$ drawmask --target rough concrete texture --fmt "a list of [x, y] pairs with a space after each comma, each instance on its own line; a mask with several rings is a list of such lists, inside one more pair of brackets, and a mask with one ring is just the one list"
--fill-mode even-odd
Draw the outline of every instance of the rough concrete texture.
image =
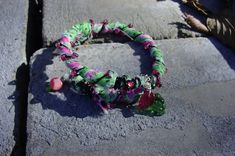
[[0, 44], [0, 49], [1, 53], [0, 62], [1, 62], [0, 67], [0, 87], [1, 85], [0, 94], [0, 100], [1, 98], [0, 107], [0, 155], [9, 155], [11, 152], [15, 144], [14, 135], [17, 135], [17, 124], [14, 123], [15, 115], [17, 115], [17, 110], [15, 109], [19, 104], [16, 89], [16, 74], [19, 68], [23, 66], [26, 61], [25, 53], [26, 37], [27, 13], [28, 6], [28, 2], [25, 0], [12, 0], [8, 1], [4, 0], [0, 0], [0, 37], [1, 35]]
[[104, 19], [108, 19], [111, 21], [118, 21], [123, 22], [128, 24], [132, 23], [136, 29], [148, 33], [155, 39], [159, 39], [174, 38], [190, 36], [198, 36], [202, 35], [191, 30], [182, 17], [183, 14], [182, 11], [188, 11], [190, 10], [181, 5], [177, 1], [165, 0], [167, 1], [145, 0], [128, 0], [130, 1], [122, 0], [117, 1], [113, 0], [66, 0], [68, 1], [61, 0], [56, 2], [52, 0], [44, 0], [43, 5], [44, 16], [43, 21], [43, 32], [44, 44], [48, 44], [52, 41], [54, 41], [60, 38], [62, 32], [71, 27], [78, 22], [81, 22], [85, 20], [93, 19], [97, 22], [103, 21]]
[[[42, 49], [36, 52], [31, 59], [31, 79], [29, 89], [28, 121], [27, 130], [28, 135], [27, 150], [27, 155], [98, 155], [102, 156], [117, 155], [200, 155], [226, 155], [230, 156], [235, 154], [235, 108], [234, 104], [235, 88], [235, 56], [233, 52], [222, 45], [214, 39], [198, 38], [197, 39], [163, 40], [157, 42], [164, 53], [168, 71], [163, 80], [164, 87], [159, 90], [165, 99], [167, 106], [167, 110], [166, 114], [160, 117], [151, 117], [140, 115], [133, 115], [129, 110], [123, 109], [116, 109], [110, 110], [108, 115], [102, 115], [99, 109], [88, 97], [78, 95], [65, 86], [60, 92], [50, 93], [46, 91], [47, 84], [51, 78], [62, 75], [68, 72], [63, 63], [58, 58], [53, 58], [52, 53], [55, 49]], [[134, 43], [124, 44], [113, 43], [107, 44], [81, 46], [79, 51], [80, 57], [78, 58], [80, 62], [98, 70], [105, 71], [108, 69], [116, 70], [119, 74], [127, 74], [135, 75], [139, 73], [149, 73], [151, 66], [147, 53], [138, 45]]]

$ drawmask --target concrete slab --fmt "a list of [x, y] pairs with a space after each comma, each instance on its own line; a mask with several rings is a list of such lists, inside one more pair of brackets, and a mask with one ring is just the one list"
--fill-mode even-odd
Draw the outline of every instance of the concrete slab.
[[177, 88], [188, 87], [206, 83], [206, 82], [221, 81], [225, 81], [230, 80], [235, 78], [235, 57], [235, 52], [227, 48], [214, 38], [199, 38], [197, 39], [182, 39], [161, 41], [157, 41], [159, 45], [166, 55], [165, 58], [169, 73], [164, 78], [163, 76], [165, 85], [162, 87], [171, 88]]
[[181, 17], [183, 13], [182, 12], [179, 3], [169, 0], [164, 1], [148, 0], [128, 0], [130, 1], [122, 0], [117, 1], [113, 0], [102, 0], [98, 1], [94, 0], [70, 0], [64, 1], [62, 0], [55, 2], [52, 0], [44, 0], [43, 5], [44, 18], [43, 19], [43, 32], [44, 44], [46, 45], [60, 38], [61, 34], [67, 29], [68, 29], [78, 22], [81, 22], [85, 20], [93, 19], [97, 22], [103, 21], [104, 19], [108, 19], [112, 21], [118, 21], [123, 22], [128, 24], [131, 23], [133, 24], [135, 28], [139, 30], [149, 34], [155, 39], [159, 39], [174, 38], [192, 36], [201, 36], [201, 34], [195, 32], [190, 29], [186, 24], [183, 18]]
[[10, 1], [0, 0], [0, 37], [1, 35], [0, 44], [0, 49], [1, 53], [0, 62], [1, 62], [0, 67], [0, 87], [1, 85], [0, 94], [0, 147], [0, 155], [9, 155], [12, 151], [15, 144], [14, 135], [17, 135], [17, 126], [14, 121], [17, 111], [15, 108], [19, 106], [19, 101], [17, 95], [15, 81], [16, 77], [16, 73], [20, 67], [24, 67], [23, 63], [26, 63], [25, 51], [26, 39], [27, 14], [28, 5], [28, 1], [24, 0], [12, 0]]
[[[168, 72], [163, 80], [164, 87], [159, 90], [165, 98], [167, 105], [167, 110], [166, 114], [160, 117], [151, 117], [139, 115], [133, 115], [127, 110], [116, 109], [110, 110], [110, 115], [102, 115], [92, 101], [87, 97], [78, 95], [65, 86], [61, 92], [53, 93], [46, 92], [46, 85], [50, 78], [57, 76], [61, 76], [67, 71], [62, 62], [52, 56], [53, 49], [42, 49], [36, 52], [31, 59], [31, 80], [29, 90], [28, 122], [27, 129], [28, 136], [27, 151], [27, 155], [103, 155], [208, 155], [214, 155], [218, 154], [231, 155], [235, 154], [234, 139], [235, 141], [235, 134], [232, 129], [235, 127], [235, 108], [233, 104], [235, 78], [234, 65], [235, 56], [233, 52], [222, 45], [217, 41], [212, 38], [208, 39], [204, 38], [199, 38], [195, 39], [165, 40], [156, 41], [165, 54], [165, 58], [168, 69]], [[79, 51], [80, 55], [79, 59], [81, 63], [102, 71], [112, 69], [121, 74], [130, 73], [133, 75], [140, 73], [148, 73], [151, 66], [147, 55], [140, 46], [132, 43], [126, 44], [113, 43], [107, 44], [81, 46]]]

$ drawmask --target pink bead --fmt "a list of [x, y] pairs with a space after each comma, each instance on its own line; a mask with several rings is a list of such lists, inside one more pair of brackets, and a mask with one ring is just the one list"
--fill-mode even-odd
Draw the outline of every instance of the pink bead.
[[115, 34], [119, 34], [121, 30], [118, 28], [117, 28], [114, 30]]
[[63, 83], [60, 78], [56, 77], [52, 79], [51, 79], [50, 83], [50, 87], [53, 91], [57, 91], [61, 89], [63, 85]]
[[60, 49], [62, 54], [64, 54], [71, 55], [72, 53], [72, 51], [66, 47], [63, 47]]
[[68, 64], [68, 67], [72, 69], [79, 68], [81, 67], [80, 63], [73, 61], [75, 62], [72, 62]]
[[96, 75], [98, 73], [94, 70], [91, 70], [89, 71], [85, 74], [85, 77], [88, 79], [90, 79]]
[[61, 38], [61, 41], [64, 42], [70, 42], [70, 40], [66, 37], [65, 36]]
[[149, 47], [154, 45], [156, 43], [154, 41], [150, 40], [146, 41], [143, 42], [144, 48], [144, 49], [148, 49]]

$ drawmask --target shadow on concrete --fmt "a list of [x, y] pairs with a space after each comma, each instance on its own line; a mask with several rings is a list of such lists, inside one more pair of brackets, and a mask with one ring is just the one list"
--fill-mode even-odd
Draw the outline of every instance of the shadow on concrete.
[[[33, 94], [33, 99], [29, 100], [29, 105], [36, 104], [41, 104], [43, 109], [50, 109], [54, 110], [63, 116], [74, 116], [79, 118], [83, 118], [87, 116], [96, 116], [100, 114], [100, 111], [98, 111], [98, 107], [92, 103], [92, 102], [89, 97], [80, 95], [74, 92], [66, 85], [65, 85], [61, 91], [56, 93], [50, 92], [47, 91], [48, 84], [49, 78], [45, 72], [48, 65], [53, 64], [52, 58], [54, 57], [52, 53], [54, 50], [54, 48], [49, 48], [44, 50], [43, 50], [41, 54], [37, 55], [32, 65], [33, 69], [34, 69], [31, 73], [31, 79], [35, 81], [35, 82], [30, 81], [32, 82], [31, 83], [29, 90], [29, 94]], [[64, 98], [61, 98], [62, 94]]]
[[127, 43], [134, 51], [133, 55], [136, 56], [140, 56], [139, 62], [141, 63], [140, 66], [140, 70], [141, 74], [145, 74], [143, 75], [149, 74], [147, 75], [151, 74], [152, 70], [152, 61], [153, 61], [149, 54], [149, 52], [145, 50], [144, 49], [142, 45], [138, 43], [134, 42], [129, 42]]
[[212, 44], [216, 47], [223, 57], [227, 62], [231, 69], [233, 69], [235, 72], [235, 51], [232, 50], [227, 47], [223, 44], [217, 39], [214, 37], [210, 37], [208, 38]]
[[[176, 25], [177, 29], [179, 30], [178, 35], [179, 38], [192, 37], [190, 36], [186, 33], [184, 33], [184, 30], [192, 31], [199, 34], [196, 34], [200, 36], [205, 36], [205, 35], [195, 31], [196, 30], [194, 30], [187, 24], [179, 22], [172, 22], [174, 23], [169, 23], [169, 25]], [[205, 20], [205, 17], [201, 16], [203, 15], [201, 14], [195, 10], [188, 6], [183, 3], [182, 0], [171, 0], [179, 4], [179, 7], [182, 13], [186, 13], [192, 15], [198, 19], [203, 20]], [[183, 19], [183, 16], [182, 17]]]
[[[15, 112], [14, 123], [14, 132], [13, 130], [14, 138], [15, 142], [16, 142], [13, 150], [11, 154], [12, 155], [26, 155], [25, 148], [26, 150], [26, 144], [27, 138], [26, 129], [27, 119], [26, 121], [27, 115], [27, 101], [28, 93], [27, 91], [29, 79], [29, 74], [28, 66], [24, 63], [18, 67], [16, 74], [16, 80], [9, 82], [8, 85], [13, 85], [15, 86], [15, 90], [13, 94], [8, 97], [8, 99], [13, 100], [13, 104]], [[9, 111], [13, 108], [11, 107]]]

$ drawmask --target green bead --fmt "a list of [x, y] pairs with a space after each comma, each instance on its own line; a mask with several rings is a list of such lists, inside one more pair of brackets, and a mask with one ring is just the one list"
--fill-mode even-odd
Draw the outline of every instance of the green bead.
[[161, 74], [159, 75], [163, 75], [164, 74], [166, 69], [164, 64], [163, 64], [159, 62], [155, 62], [153, 65], [152, 69], [153, 67], [153, 70], [159, 71], [158, 72]]
[[74, 79], [73, 77], [73, 81], [79, 82], [84, 80], [83, 77], [82, 77], [80, 75], [76, 76]]
[[103, 72], [99, 72], [94, 76], [92, 77], [92, 81], [95, 83], [101, 78], [105, 75], [104, 74]]
[[83, 77], [84, 78], [85, 78], [85, 74], [90, 70], [88, 67], [84, 67], [79, 71], [79, 75]]
[[130, 37], [135, 38], [140, 35], [144, 33], [139, 31], [138, 31], [133, 28], [132, 28], [127, 27], [122, 30], [130, 36]]
[[165, 103], [163, 99], [160, 94], [156, 93], [158, 94], [155, 94], [155, 99], [154, 103], [145, 109], [141, 110], [138, 108], [136, 108], [136, 111], [137, 113], [151, 116], [160, 116], [164, 114], [165, 112], [165, 107], [166, 109]]
[[90, 22], [85, 22], [81, 24], [79, 30], [86, 36], [90, 36], [91, 30], [91, 26]]
[[155, 47], [153, 47], [152, 49], [151, 47], [150, 53], [153, 58], [162, 58], [163, 56], [163, 55], [160, 49], [159, 49]]

